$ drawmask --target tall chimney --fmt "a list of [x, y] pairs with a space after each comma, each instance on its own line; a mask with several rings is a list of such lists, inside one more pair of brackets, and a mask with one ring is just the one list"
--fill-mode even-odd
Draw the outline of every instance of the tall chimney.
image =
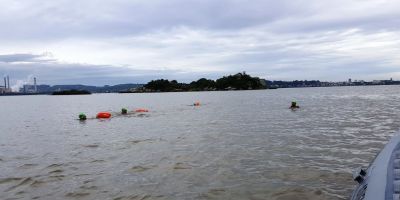
[[8, 89], [10, 89], [10, 87], [9, 76], [7, 76], [7, 81]]
[[34, 92], [37, 93], [37, 86], [36, 77], [34, 77]]
[[7, 81], [5, 76], [4, 79], [4, 88], [7, 89]]

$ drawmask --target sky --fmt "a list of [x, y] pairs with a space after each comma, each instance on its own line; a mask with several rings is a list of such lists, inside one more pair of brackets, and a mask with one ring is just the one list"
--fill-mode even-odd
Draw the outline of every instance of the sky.
[[271, 80], [307, 80], [342, 81], [352, 78], [353, 80], [400, 79], [400, 1], [396, 0], [244, 0], [83, 0], [77, 1], [65, 0], [0, 0], [0, 76], [9, 75], [13, 86], [31, 81], [36, 76], [39, 84], [69, 84], [110, 85], [124, 83], [145, 83], [150, 80], [164, 78], [187, 82], [203, 77], [214, 79], [226, 75], [244, 71], [251, 75]]

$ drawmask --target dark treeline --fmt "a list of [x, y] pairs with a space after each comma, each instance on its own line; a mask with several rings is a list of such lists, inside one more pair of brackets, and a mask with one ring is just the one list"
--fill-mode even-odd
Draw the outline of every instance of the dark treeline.
[[185, 83], [179, 83], [175, 80], [170, 81], [165, 79], [153, 80], [148, 83], [138, 90], [140, 92], [162, 92], [185, 91], [204, 91], [227, 90], [245, 90], [266, 89], [265, 80], [262, 80], [257, 77], [252, 77], [244, 72], [242, 73], [238, 73], [234, 75], [225, 76], [216, 80], [216, 81], [209, 79], [202, 78], [189, 84]]
[[87, 95], [92, 94], [88, 91], [84, 90], [78, 90], [72, 89], [72, 90], [56, 91], [51, 94], [54, 95]]

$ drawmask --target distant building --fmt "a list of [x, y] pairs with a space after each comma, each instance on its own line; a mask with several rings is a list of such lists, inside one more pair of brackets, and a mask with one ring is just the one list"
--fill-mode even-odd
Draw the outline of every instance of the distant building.
[[0, 86], [0, 94], [8, 93], [10, 91], [4, 86]]
[[47, 85], [39, 85], [38, 87], [37, 82], [37, 80], [35, 76], [33, 79], [33, 85], [29, 84], [26, 84], [22, 86], [23, 87], [19, 89], [19, 92], [24, 93], [34, 93], [43, 92], [51, 86]]
[[49, 92], [49, 90], [51, 86], [49, 85], [36, 85], [27, 84], [23, 85], [20, 89], [19, 92], [24, 93], [44, 93]]
[[37, 93], [38, 92], [37, 87], [36, 77], [34, 77], [34, 92]]
[[383, 82], [380, 80], [374, 80], [373, 79], [372, 84], [379, 84]]
[[21, 89], [20, 87], [20, 92], [23, 93], [35, 93], [34, 86], [32, 85], [23, 85]]

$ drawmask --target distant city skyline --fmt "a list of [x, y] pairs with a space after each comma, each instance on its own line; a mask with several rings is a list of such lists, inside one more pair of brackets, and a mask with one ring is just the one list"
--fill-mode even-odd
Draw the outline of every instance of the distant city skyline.
[[33, 77], [38, 77], [38, 84], [80, 84], [101, 86], [128, 83], [145, 83], [150, 80], [163, 78], [187, 82], [204, 77], [214, 79], [223, 75], [245, 71], [251, 75], [270, 80], [317, 80], [324, 81], [373, 80], [400, 80], [400, 1], [392, 0], [329, 0], [325, 1], [313, 0], [255, 0], [250, 2], [242, 0], [177, 0], [163, 1], [159, 0], [137, 1], [120, 0], [116, 1], [95, 0], [84, 0], [75, 2], [59, 0], [45, 2], [37, 0], [2, 0], [0, 6], [0, 76], [10, 75], [10, 83], [14, 88], [29, 81]]

